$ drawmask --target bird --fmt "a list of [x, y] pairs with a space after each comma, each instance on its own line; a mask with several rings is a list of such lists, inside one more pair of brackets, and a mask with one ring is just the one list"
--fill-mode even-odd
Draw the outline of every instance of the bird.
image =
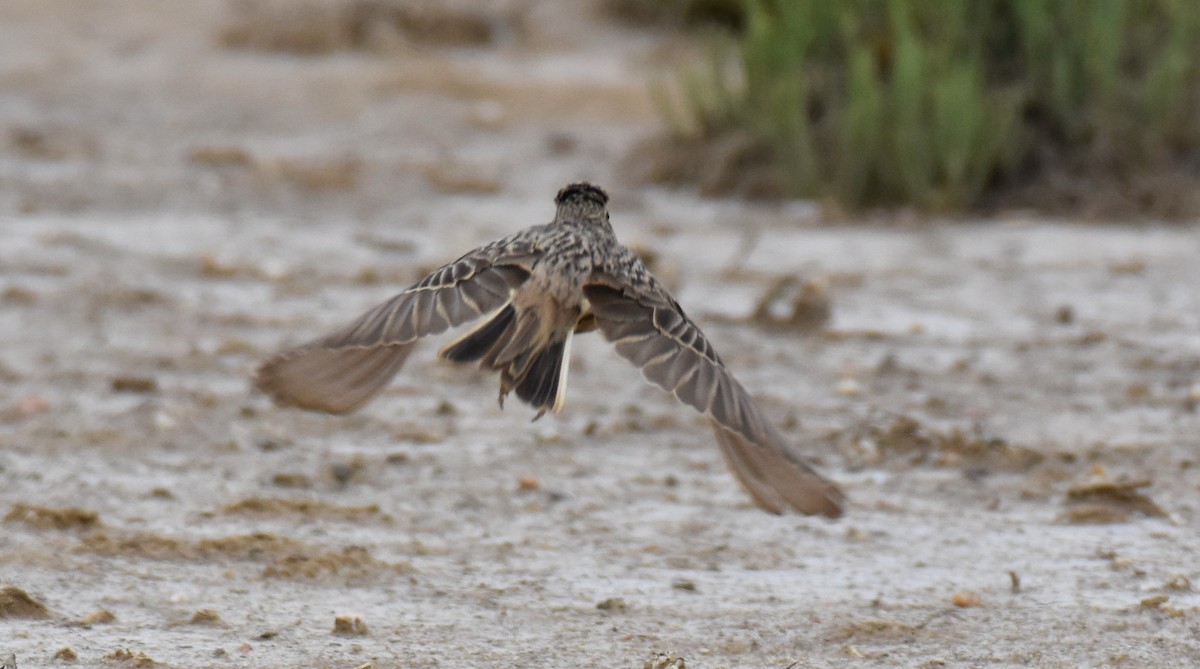
[[465, 253], [333, 333], [268, 357], [256, 370], [253, 384], [279, 405], [335, 414], [353, 413], [379, 394], [400, 370], [419, 339], [478, 320], [478, 324], [440, 349], [439, 357], [458, 363], [476, 363], [483, 369], [499, 373], [499, 406], [511, 392], [538, 412], [533, 420], [564, 408], [572, 339], [577, 334], [596, 332], [613, 345], [617, 354], [642, 370], [643, 376], [708, 418], [726, 464], [759, 508], [777, 515], [792, 510], [807, 515], [840, 516], [846, 501], [840, 489], [805, 463], [726, 366], [705, 335], [635, 253], [618, 242], [610, 221], [607, 192], [594, 184], [569, 183], [556, 194], [553, 221], [533, 226]]

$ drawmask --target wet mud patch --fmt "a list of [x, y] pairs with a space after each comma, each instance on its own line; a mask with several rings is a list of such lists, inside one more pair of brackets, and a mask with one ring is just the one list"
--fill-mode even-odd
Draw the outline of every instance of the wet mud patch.
[[384, 580], [411, 573], [413, 569], [408, 562], [390, 563], [377, 559], [364, 547], [327, 548], [264, 532], [205, 539], [194, 539], [170, 537], [148, 532], [117, 531], [105, 530], [83, 536], [74, 550], [78, 553], [87, 553], [113, 558], [144, 559], [166, 561], [210, 563], [219, 559], [264, 565], [261, 573], [264, 578], [320, 580], [353, 583]]
[[334, 579], [344, 582], [360, 583], [374, 581], [384, 581], [403, 577], [413, 572], [412, 566], [408, 562], [390, 563], [376, 559], [363, 547], [352, 546], [337, 550], [291, 554], [275, 560], [263, 569], [263, 576], [268, 578], [313, 580], [322, 579]]
[[482, 46], [494, 41], [498, 26], [511, 23], [516, 17], [482, 9], [471, 3], [442, 3], [426, 0], [310, 0], [301, 3], [275, 0], [254, 0], [238, 4], [235, 17], [221, 32], [219, 39], [225, 47], [307, 55], [327, 54], [339, 51], [361, 51], [377, 53], [392, 53], [411, 45], [466, 46]]
[[153, 669], [166, 666], [158, 662], [142, 651], [135, 651], [127, 649], [118, 649], [104, 656], [104, 661], [112, 666], [123, 667], [127, 667], [137, 669]]
[[[382, 514], [378, 504], [355, 506], [342, 505], [319, 500], [278, 498], [250, 497], [222, 507], [219, 512], [223, 514], [233, 515], [294, 516], [314, 520], [325, 518], [350, 521], [371, 519], [381, 522], [391, 522], [391, 517]], [[290, 483], [295, 483], [289, 479], [285, 480]]]
[[832, 432], [827, 438], [842, 451], [849, 454], [863, 466], [876, 466], [886, 464], [909, 466], [927, 465], [975, 470], [1027, 471], [1044, 462], [1047, 457], [1041, 451], [1028, 447], [1010, 443], [1003, 438], [974, 435], [961, 428], [955, 427], [945, 430], [932, 427], [909, 415], [899, 415], [883, 421], [860, 424], [849, 430]]
[[293, 554], [301, 554], [312, 550], [300, 541], [263, 532], [197, 540], [183, 537], [175, 537], [144, 531], [133, 531], [114, 528], [94, 532], [81, 537], [74, 551], [106, 557], [179, 561], [206, 561], [220, 558], [243, 561], [263, 562]]
[[91, 529], [101, 526], [101, 521], [97, 512], [76, 507], [53, 508], [31, 505], [22, 503], [15, 505], [3, 519], [8, 523], [19, 523], [31, 528], [63, 530], [76, 529]]

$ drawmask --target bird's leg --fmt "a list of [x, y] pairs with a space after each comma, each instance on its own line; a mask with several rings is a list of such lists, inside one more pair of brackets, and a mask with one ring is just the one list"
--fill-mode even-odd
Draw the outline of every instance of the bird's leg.
[[511, 392], [513, 380], [507, 369], [501, 371], [499, 392], [498, 397], [498, 404], [501, 409], [503, 409], [506, 396]]

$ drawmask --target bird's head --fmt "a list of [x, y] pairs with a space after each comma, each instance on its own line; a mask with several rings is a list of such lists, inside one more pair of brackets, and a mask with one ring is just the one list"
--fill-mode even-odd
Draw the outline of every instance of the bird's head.
[[608, 217], [606, 207], [609, 197], [600, 187], [586, 182], [577, 182], [569, 184], [560, 190], [556, 196], [555, 201], [557, 208], [557, 220], [565, 222], [582, 222], [599, 220], [607, 223]]
[[569, 202], [578, 201], [588, 201], [601, 208], [605, 207], [609, 199], [606, 192], [599, 187], [587, 182], [576, 182], [567, 185], [558, 192], [555, 199], [556, 204], [560, 206]]

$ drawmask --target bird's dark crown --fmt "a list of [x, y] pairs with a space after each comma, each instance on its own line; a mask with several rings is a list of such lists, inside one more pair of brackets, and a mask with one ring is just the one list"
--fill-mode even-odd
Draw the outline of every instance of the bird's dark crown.
[[559, 191], [555, 199], [556, 205], [561, 205], [568, 201], [585, 199], [590, 200], [602, 207], [606, 205], [609, 199], [608, 195], [599, 187], [586, 182], [579, 182], [569, 184]]

